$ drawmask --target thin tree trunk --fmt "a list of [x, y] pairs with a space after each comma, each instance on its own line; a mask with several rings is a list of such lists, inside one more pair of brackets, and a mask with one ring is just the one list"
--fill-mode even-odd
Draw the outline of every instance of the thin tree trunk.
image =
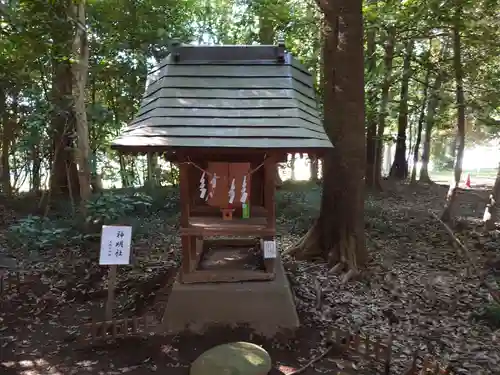
[[419, 160], [419, 154], [422, 135], [424, 121], [425, 119], [425, 112], [426, 106], [428, 102], [428, 94], [431, 75], [431, 67], [429, 59], [430, 57], [430, 49], [427, 58], [427, 63], [428, 67], [423, 88], [422, 98], [422, 102], [419, 115], [417, 131], [416, 136], [416, 141], [414, 146], [413, 155], [413, 164], [411, 176], [410, 180], [412, 184], [416, 182], [416, 176], [417, 168]]
[[12, 188], [10, 180], [10, 168], [9, 159], [11, 134], [13, 129], [12, 122], [7, 110], [7, 91], [3, 82], [0, 82], [0, 120], [2, 125], [1, 146], [2, 147], [1, 154], [1, 182], [3, 194], [10, 196], [12, 193]]
[[428, 170], [428, 166], [430, 160], [432, 131], [434, 127], [435, 119], [441, 97], [441, 90], [443, 79], [443, 72], [439, 71], [433, 86], [430, 99], [429, 100], [426, 113], [426, 118], [425, 123], [426, 123], [423, 147], [421, 168], [419, 175], [419, 181], [426, 183], [432, 182], [431, 181]]
[[326, 15], [327, 26], [324, 51], [325, 87], [325, 104], [324, 108], [325, 130], [336, 147], [323, 158], [323, 191], [320, 216], [315, 224], [297, 247], [289, 251], [302, 258], [314, 257], [318, 255], [328, 258], [330, 265], [335, 265], [335, 270], [348, 269], [342, 280], [347, 281], [367, 259], [364, 235], [364, 180], [366, 156], [364, 122], [364, 78], [362, 0], [336, 0]]
[[[375, 162], [377, 158], [376, 155], [377, 117], [377, 92], [374, 86], [369, 88], [368, 93], [366, 111], [367, 109], [366, 118], [367, 125], [366, 141], [367, 157], [366, 164], [365, 179], [367, 187], [375, 188], [380, 186], [379, 178], [381, 177], [376, 174], [376, 169]], [[367, 69], [369, 75], [375, 75], [376, 65], [376, 31], [373, 25], [367, 32]]]
[[123, 188], [131, 186], [129, 173], [128, 173], [126, 160], [124, 155], [120, 153], [119, 155], [120, 173], [122, 185]]
[[453, 44], [454, 54], [453, 63], [455, 72], [456, 88], [456, 101], [458, 113], [457, 118], [457, 146], [454, 170], [454, 182], [450, 185], [441, 219], [445, 222], [450, 223], [454, 218], [454, 207], [461, 177], [465, 142], [465, 101], [463, 85], [463, 68], [461, 58], [461, 34], [460, 36], [461, 9], [460, 4], [456, 9], [455, 20], [453, 27]]
[[388, 113], [388, 107], [390, 90], [392, 83], [392, 76], [394, 53], [395, 36], [396, 32], [394, 28], [389, 28], [387, 38], [384, 47], [384, 62], [385, 70], [381, 93], [380, 108], [378, 116], [378, 124], [376, 148], [375, 153], [376, 157], [375, 164], [375, 172], [376, 178], [379, 182], [380, 180], [382, 169], [382, 164], [384, 145], [384, 136], [386, 120]]
[[310, 166], [309, 164], [310, 170], [310, 181], [313, 182], [317, 183], [318, 181], [318, 158], [314, 156], [309, 156], [309, 158]]
[[145, 182], [146, 187], [151, 188], [155, 187], [158, 183], [158, 181], [156, 178], [156, 172], [158, 161], [158, 156], [157, 154], [152, 152], [148, 152], [147, 157], [147, 178]]
[[38, 144], [33, 146], [31, 154], [32, 154], [32, 188], [33, 192], [38, 193], [40, 192], [41, 188], [41, 168], [42, 162], [40, 154], [40, 147]]
[[408, 173], [406, 135], [408, 124], [408, 109], [409, 87], [409, 81], [412, 73], [411, 66], [411, 62], [413, 54], [413, 48], [414, 44], [413, 40], [408, 40], [406, 47], [406, 52], [403, 65], [403, 72], [399, 107], [398, 124], [398, 134], [396, 144], [395, 158], [390, 171], [390, 176], [399, 179], [405, 179], [408, 177]]

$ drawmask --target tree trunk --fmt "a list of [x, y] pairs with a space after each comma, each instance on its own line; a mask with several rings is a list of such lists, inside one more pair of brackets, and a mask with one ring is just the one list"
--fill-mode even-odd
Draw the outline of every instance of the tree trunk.
[[465, 143], [465, 101], [463, 85], [463, 68], [461, 58], [461, 37], [460, 33], [461, 11], [461, 7], [457, 6], [453, 28], [453, 48], [454, 52], [453, 63], [455, 72], [456, 88], [457, 120], [457, 146], [454, 170], [454, 182], [450, 185], [441, 219], [445, 222], [450, 223], [454, 218], [454, 209], [458, 187], [461, 179], [463, 159]]
[[[275, 30], [272, 19], [271, 19], [263, 3], [263, 2], [255, 4], [258, 8], [259, 28], [259, 43], [262, 45], [270, 45], [274, 44], [275, 34]], [[275, 183], [276, 187], [279, 188], [282, 186], [283, 182], [279, 174], [279, 164], [276, 164]]]
[[269, 14], [266, 10], [262, 3], [259, 7], [259, 16], [258, 14], [259, 20], [259, 40], [260, 44], [266, 45], [270, 45], [274, 44], [274, 40], [275, 34], [274, 26]]
[[154, 188], [158, 183], [156, 173], [158, 161], [158, 156], [157, 154], [152, 152], [148, 152], [147, 155], [147, 178], [145, 182], [145, 186], [148, 188]]
[[10, 166], [9, 162], [10, 146], [10, 141], [13, 128], [12, 119], [11, 119], [7, 110], [7, 91], [3, 82], [0, 82], [0, 119], [2, 127], [1, 144], [2, 149], [1, 152], [1, 176], [0, 174], [2, 190], [2, 193], [9, 197], [12, 193], [12, 188], [10, 178]]
[[75, 163], [78, 167], [78, 174], [81, 212], [84, 218], [87, 216], [87, 203], [91, 196], [91, 173], [89, 155], [90, 151], [89, 140], [89, 134], [85, 103], [86, 95], [85, 89], [87, 81], [89, 53], [86, 28], [85, 0], [81, 0], [76, 4], [72, 5], [70, 14], [77, 22], [73, 44], [73, 55], [77, 62], [73, 63], [72, 68], [72, 77], [73, 87], [72, 87], [74, 106], [76, 132], [77, 136], [77, 149], [74, 151]]
[[419, 181], [427, 183], [431, 182], [428, 171], [428, 167], [430, 159], [432, 132], [439, 103], [441, 96], [441, 90], [443, 78], [443, 73], [440, 71], [437, 76], [433, 85], [430, 98], [428, 103], [425, 123], [426, 123], [422, 157], [422, 162], [419, 177]]
[[414, 45], [413, 40], [408, 40], [406, 47], [406, 52], [403, 65], [403, 72], [399, 107], [398, 122], [398, 134], [396, 142], [396, 148], [394, 161], [390, 171], [390, 176], [402, 180], [408, 177], [406, 134], [408, 125], [408, 108], [409, 86], [410, 77], [412, 73], [411, 66], [411, 62], [413, 55], [413, 47]]
[[413, 184], [416, 182], [416, 173], [419, 160], [419, 153], [425, 116], [425, 109], [428, 102], [428, 94], [431, 75], [432, 69], [430, 62], [430, 45], [429, 47], [429, 51], [426, 58], [427, 70], [424, 85], [423, 87], [422, 100], [418, 122], [418, 125], [416, 135], [416, 139], [413, 152], [413, 164], [410, 182]]
[[295, 170], [296, 154], [294, 153], [291, 154], [290, 165], [290, 173], [291, 171], [290, 178], [293, 181], [297, 180], [296, 179], [296, 168]]
[[496, 203], [500, 196], [500, 162], [498, 166], [496, 178], [492, 191], [489, 197], [489, 200], [486, 206], [483, 218], [484, 225], [486, 230], [491, 230], [495, 229], [496, 225], [496, 221], [498, 220], [498, 207]]
[[320, 216], [315, 224], [297, 247], [289, 251], [301, 258], [308, 258], [322, 256], [337, 270], [347, 267], [348, 271], [344, 276], [343, 281], [347, 281], [358, 268], [366, 263], [367, 257], [364, 235], [364, 170], [366, 160], [364, 118], [364, 74], [362, 4], [362, 0], [337, 0], [326, 17], [327, 26], [324, 50], [325, 103], [324, 110], [325, 130], [336, 147], [327, 153], [323, 160], [323, 191]]
[[128, 171], [126, 159], [124, 155], [120, 153], [119, 155], [120, 173], [122, 185], [123, 188], [129, 187], [133, 185], [132, 178], [129, 171]]
[[318, 174], [319, 170], [318, 165], [318, 158], [313, 156], [309, 156], [309, 160], [310, 164], [309, 163], [310, 171], [310, 181], [313, 182], [317, 183], [318, 181]]
[[52, 139], [52, 158], [53, 162], [50, 183], [50, 189], [52, 194], [60, 194], [69, 195], [71, 189], [71, 193], [74, 197], [79, 195], [79, 188], [78, 173], [72, 152], [73, 148], [73, 138], [76, 131], [74, 110], [72, 104], [72, 79], [71, 64], [69, 60], [60, 61], [54, 57], [53, 62], [53, 78], [51, 94], [53, 107], [51, 117]]
[[384, 145], [384, 136], [386, 119], [388, 114], [388, 107], [390, 90], [392, 83], [392, 75], [394, 52], [395, 36], [396, 32], [394, 28], [391, 28], [388, 32], [387, 38], [384, 47], [384, 62], [385, 70], [381, 93], [380, 108], [378, 116], [378, 125], [376, 147], [375, 153], [376, 157], [375, 164], [375, 171], [376, 179], [379, 181], [382, 171], [382, 164]]
[[[365, 179], [367, 187], [372, 188], [376, 188], [380, 186], [379, 175], [375, 174], [376, 168], [375, 163], [377, 158], [376, 155], [377, 117], [377, 93], [375, 87], [371, 87], [368, 89], [366, 120], [367, 124], [366, 143], [367, 158], [366, 163]], [[375, 76], [376, 72], [376, 31], [373, 24], [367, 32], [367, 68], [369, 76]]]

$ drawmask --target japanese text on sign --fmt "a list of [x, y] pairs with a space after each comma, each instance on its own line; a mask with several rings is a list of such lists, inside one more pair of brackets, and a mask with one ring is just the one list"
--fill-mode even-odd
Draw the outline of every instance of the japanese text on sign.
[[130, 264], [130, 254], [132, 230], [131, 226], [103, 226], [102, 229], [100, 254], [99, 265], [125, 265]]
[[264, 241], [263, 245], [264, 249], [263, 253], [264, 259], [273, 259], [277, 257], [276, 246], [276, 244], [274, 240], [272, 241]]

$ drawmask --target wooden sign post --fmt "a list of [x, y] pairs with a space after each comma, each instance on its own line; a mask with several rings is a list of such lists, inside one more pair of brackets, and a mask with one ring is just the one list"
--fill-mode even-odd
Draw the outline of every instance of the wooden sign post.
[[108, 276], [108, 294], [105, 309], [105, 320], [112, 320], [113, 316], [113, 311], [117, 271], [117, 265], [126, 265], [130, 264], [130, 257], [132, 230], [132, 227], [128, 226], [103, 226], [102, 230], [99, 265], [110, 265]]

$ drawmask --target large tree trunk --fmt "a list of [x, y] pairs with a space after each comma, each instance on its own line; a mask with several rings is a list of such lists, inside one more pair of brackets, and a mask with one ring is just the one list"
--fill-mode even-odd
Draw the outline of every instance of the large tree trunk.
[[449, 190], [447, 195], [444, 209], [440, 219], [446, 222], [451, 222], [454, 218], [454, 207], [461, 177], [465, 142], [465, 100], [463, 86], [463, 69], [461, 59], [461, 37], [460, 33], [461, 9], [460, 4], [456, 10], [455, 18], [453, 28], [453, 42], [454, 56], [453, 61], [455, 73], [456, 87], [456, 102], [458, 111], [457, 120], [457, 147], [454, 170], [454, 182], [450, 184]]
[[81, 212], [85, 219], [87, 203], [91, 195], [91, 174], [89, 156], [90, 149], [89, 144], [89, 133], [86, 112], [85, 97], [85, 89], [87, 81], [89, 51], [88, 49], [86, 27], [85, 0], [81, 0], [76, 4], [72, 5], [70, 14], [77, 23], [75, 30], [75, 35], [72, 48], [74, 57], [77, 61], [72, 66], [73, 97], [77, 139], [77, 149], [73, 151], [75, 158], [75, 164], [78, 165], [78, 171]]
[[364, 121], [364, 78], [362, 0], [337, 0], [327, 9], [326, 18], [327, 26], [324, 50], [325, 88], [325, 103], [324, 110], [325, 130], [336, 147], [327, 153], [323, 161], [323, 191], [320, 215], [316, 223], [297, 247], [290, 251], [297, 256], [306, 259], [320, 255], [328, 259], [330, 265], [335, 265], [336, 271], [346, 267], [350, 270], [343, 277], [344, 282], [367, 261], [364, 233], [364, 168], [366, 159]]
[[425, 110], [428, 100], [428, 94], [431, 75], [432, 69], [430, 62], [430, 50], [431, 46], [429, 44], [429, 50], [426, 57], [427, 70], [424, 83], [422, 97], [422, 102], [419, 115], [417, 131], [416, 135], [416, 139], [413, 152], [413, 164], [410, 182], [415, 184], [416, 180], [417, 169], [419, 158], [419, 153], [425, 116]]
[[412, 71], [411, 68], [411, 62], [413, 54], [413, 48], [414, 44], [412, 40], [408, 40], [406, 47], [406, 52], [403, 65], [403, 72], [399, 107], [398, 124], [398, 134], [396, 142], [396, 149], [394, 161], [390, 171], [390, 176], [399, 179], [405, 179], [408, 177], [408, 173], [406, 135], [408, 124], [408, 108], [409, 86], [409, 82]]
[[[366, 185], [371, 188], [376, 188], [380, 186], [380, 176], [375, 173], [376, 169], [375, 165], [376, 159], [377, 114], [377, 92], [375, 86], [369, 88], [368, 93], [366, 111], [366, 125], [367, 129], [366, 138], [366, 149], [367, 155], [365, 177]], [[376, 32], [374, 26], [372, 26], [367, 32], [367, 66], [368, 74], [372, 76], [376, 74]]]
[[[53, 11], [57, 12], [59, 18], [54, 26], [51, 37], [53, 41], [52, 68], [51, 100], [53, 107], [51, 114], [52, 160], [52, 166], [50, 184], [50, 194], [63, 194], [75, 197], [79, 196], [79, 184], [77, 167], [74, 162], [73, 149], [76, 130], [74, 109], [72, 103], [73, 94], [72, 89], [73, 77], [71, 63], [68, 57], [72, 54], [73, 26], [67, 18], [69, 2], [55, 2]], [[49, 204], [48, 200], [44, 203]]]
[[[274, 44], [275, 34], [275, 29], [274, 25], [273, 20], [267, 12], [263, 2], [258, 2], [253, 5], [257, 5], [257, 10], [259, 21], [259, 43], [263, 45], [270, 45]], [[277, 188], [281, 187], [283, 183], [279, 173], [279, 164], [276, 165], [275, 180], [275, 184]]]
[[384, 145], [384, 136], [387, 114], [388, 116], [388, 109], [390, 90], [392, 83], [392, 75], [394, 54], [395, 36], [396, 32], [394, 28], [391, 28], [388, 32], [387, 38], [384, 47], [384, 65], [385, 69], [381, 95], [380, 106], [378, 117], [378, 121], [377, 138], [375, 154], [376, 155], [375, 166], [375, 173], [378, 181], [382, 172], [382, 164]]
[[491, 230], [495, 229], [496, 225], [496, 221], [498, 220], [498, 210], [497, 201], [500, 197], [500, 164], [499, 162], [496, 179], [491, 193], [489, 197], [489, 201], [486, 206], [483, 218], [484, 225], [487, 230]]

